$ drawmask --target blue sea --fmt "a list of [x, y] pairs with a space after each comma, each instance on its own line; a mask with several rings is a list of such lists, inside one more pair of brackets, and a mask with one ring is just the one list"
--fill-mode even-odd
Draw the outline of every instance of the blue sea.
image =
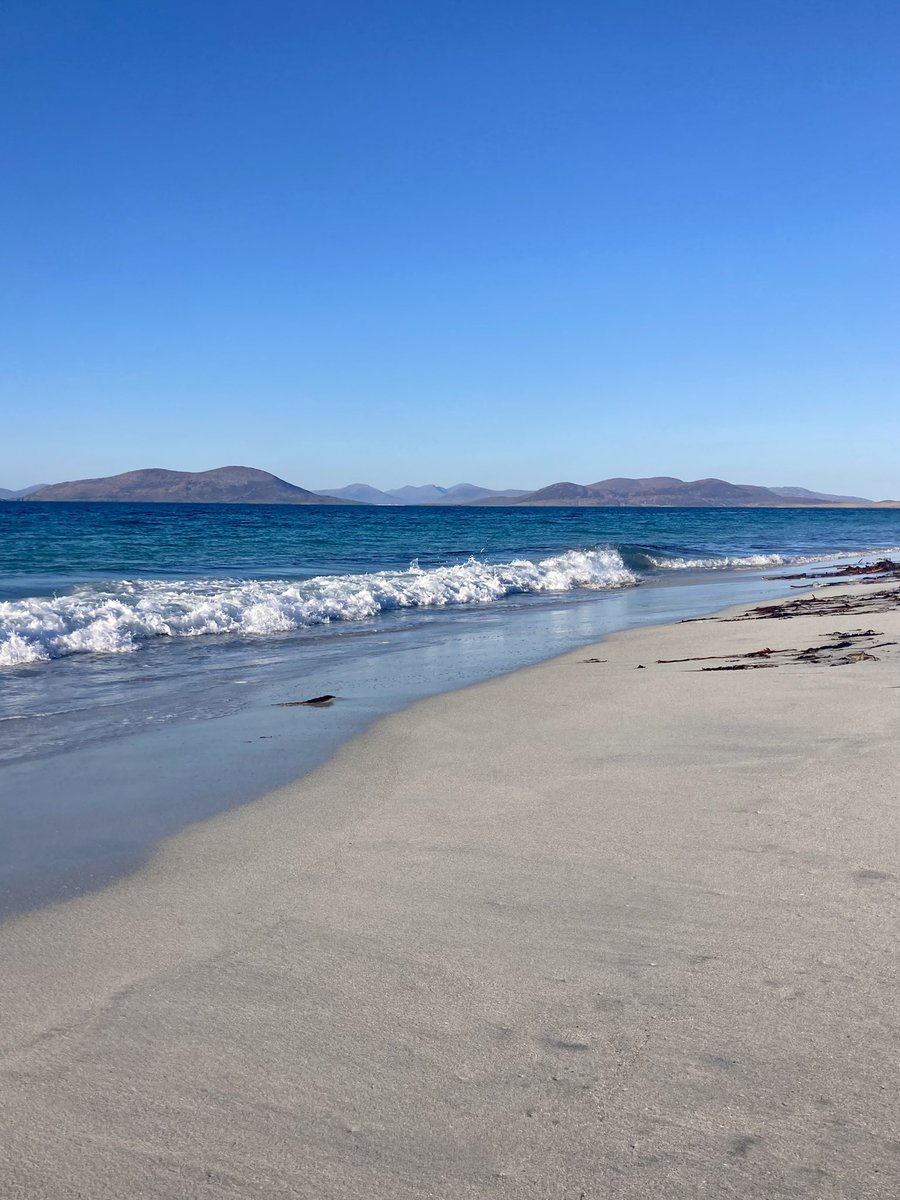
[[[631, 626], [712, 611], [726, 604], [785, 592], [787, 584], [764, 579], [796, 564], [852, 559], [900, 547], [900, 510], [500, 508], [52, 504], [0, 502], [0, 911], [13, 911], [96, 886], [142, 862], [158, 840], [182, 826], [279, 785], [319, 762], [373, 719], [422, 696], [509, 671]], [[323, 692], [338, 696], [334, 706], [322, 711], [279, 707]]]

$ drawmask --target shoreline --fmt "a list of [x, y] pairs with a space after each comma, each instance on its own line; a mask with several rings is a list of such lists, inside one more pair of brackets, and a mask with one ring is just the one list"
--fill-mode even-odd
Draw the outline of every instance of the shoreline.
[[[338, 1197], [748, 1195], [893, 1197], [900, 1182], [895, 1028], [898, 841], [894, 792], [900, 648], [840, 665], [787, 659], [776, 669], [746, 670], [746, 655], [836, 643], [835, 633], [873, 629], [884, 642], [900, 641], [900, 609], [836, 622], [834, 615], [728, 622], [745, 604], [708, 619], [632, 629], [505, 676], [423, 700], [378, 722], [296, 783], [181, 832], [164, 843], [145, 867], [104, 889], [0, 924], [9, 1154], [3, 1170], [13, 1196], [221, 1195]], [[818, 589], [829, 596], [872, 594], [871, 585]], [[722, 664], [655, 661], [723, 654]], [[703, 667], [741, 663], [742, 669], [704, 675]]]
[[[230, 672], [241, 686], [238, 709], [208, 720], [167, 723], [114, 735], [45, 756], [26, 757], [0, 764], [3, 783], [13, 801], [3, 807], [0, 838], [6, 849], [0, 866], [0, 921], [57, 901], [96, 891], [142, 868], [160, 842], [193, 824], [257, 799], [319, 768], [342, 746], [382, 718], [424, 698], [473, 685], [534, 665], [628, 628], [712, 612], [728, 604], [778, 595], [784, 584], [761, 577], [757, 572], [677, 573], [630, 588], [604, 590], [552, 604], [525, 604], [512, 611], [459, 610], [427, 615], [420, 628], [391, 635], [391, 645], [373, 628], [354, 641], [354, 655], [342, 655], [324, 639], [311, 655], [267, 657], [256, 679], [246, 666]], [[327, 692], [339, 698], [327, 714], [280, 707], [283, 703]], [[228, 694], [228, 681], [215, 672], [214, 707]], [[142, 667], [152, 675], [164, 667], [152, 657]], [[155, 648], [159, 657], [184, 649], [174, 644]], [[107, 709], [99, 708], [99, 719], [108, 720]]]

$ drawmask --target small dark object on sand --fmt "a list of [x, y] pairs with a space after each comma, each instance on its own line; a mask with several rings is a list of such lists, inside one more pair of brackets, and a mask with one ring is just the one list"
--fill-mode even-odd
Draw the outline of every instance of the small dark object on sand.
[[605, 663], [609, 660], [602, 660], [598, 658], [595, 657], [582, 660], [583, 663], [588, 664], [598, 664]]
[[300, 706], [313, 707], [326, 707], [331, 706], [336, 697], [334, 695], [327, 694], [300, 701], [295, 701], [285, 702], [279, 705], [282, 707], [296, 707]]
[[760, 650], [739, 654], [697, 656], [686, 658], [667, 660], [660, 659], [656, 661], [659, 665], [718, 659], [752, 658], [753, 659], [770, 657], [774, 654], [794, 653], [793, 649], [781, 651], [774, 651], [767, 647]]
[[732, 664], [714, 667], [706, 667], [700, 668], [701, 671], [706, 672], [737, 671], [756, 669], [774, 668], [781, 664], [757, 662], [758, 663], [746, 663]]

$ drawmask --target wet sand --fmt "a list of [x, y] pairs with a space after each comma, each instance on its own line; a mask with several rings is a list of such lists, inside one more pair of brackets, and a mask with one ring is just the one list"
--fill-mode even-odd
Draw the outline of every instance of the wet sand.
[[382, 721], [310, 777], [170, 839], [143, 871], [105, 890], [0, 925], [2, 1191], [8, 1197], [308, 1197], [312, 1198], [513, 1197], [895, 1197], [900, 1189], [898, 975], [900, 645], [900, 607], [889, 611], [801, 616], [787, 620], [703, 621], [639, 630], [480, 686], [431, 699]]

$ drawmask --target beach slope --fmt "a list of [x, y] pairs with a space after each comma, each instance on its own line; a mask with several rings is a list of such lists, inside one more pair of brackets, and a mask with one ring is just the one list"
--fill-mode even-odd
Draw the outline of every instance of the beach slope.
[[[900, 607], [889, 589], [880, 607], [871, 588], [821, 590], [834, 605], [792, 617], [705, 620], [621, 634], [600, 645], [464, 691], [428, 700], [381, 722], [313, 776], [172, 839], [142, 872], [99, 893], [0, 926], [4, 1196], [11, 1198], [120, 1197], [499, 1198], [894, 1197], [900, 1192], [898, 970], [900, 646]], [[297, 709], [297, 721], [328, 721], [329, 710]], [[862, 612], [837, 601], [842, 594], [867, 597]]]

